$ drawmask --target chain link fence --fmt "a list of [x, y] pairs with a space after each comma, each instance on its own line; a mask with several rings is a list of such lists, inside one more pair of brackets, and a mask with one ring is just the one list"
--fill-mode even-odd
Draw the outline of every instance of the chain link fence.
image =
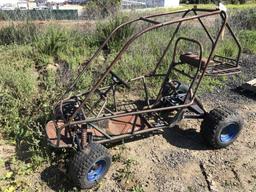
[[20, 20], [63, 20], [77, 20], [78, 18], [78, 11], [76, 10], [1, 10], [0, 13], [0, 20], [11, 20], [15, 21]]

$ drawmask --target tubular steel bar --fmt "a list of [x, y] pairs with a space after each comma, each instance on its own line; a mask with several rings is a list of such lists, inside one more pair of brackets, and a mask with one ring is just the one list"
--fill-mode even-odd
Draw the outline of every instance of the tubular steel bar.
[[213, 9], [199, 8], [192, 8], [195, 10], [202, 12], [214, 12], [215, 11], [220, 9], [215, 8], [217, 9]]
[[[203, 73], [200, 77], [199, 73], [201, 69], [202, 70], [202, 60], [203, 52], [203, 48], [200, 42], [196, 40], [183, 37], [181, 37], [177, 39], [174, 50], [173, 58], [173, 62], [175, 63], [175, 59], [177, 48], [177, 44], [178, 46], [179, 41], [183, 40], [192, 42], [198, 45], [199, 47], [200, 54], [199, 57], [199, 64], [197, 68], [196, 74], [195, 74], [193, 79], [187, 92], [186, 96], [184, 100], [184, 104], [185, 104], [188, 98], [191, 93], [192, 88], [196, 82], [196, 80], [199, 78], [197, 77], [201, 78], [203, 77]], [[192, 100], [194, 100], [196, 92], [194, 92], [192, 96]], [[198, 87], [200, 83], [198, 83], [197, 86]], [[204, 72], [206, 69], [207, 67], [205, 67]], [[209, 64], [207, 62], [206, 66]]]
[[[141, 18], [137, 18], [137, 19], [132, 20], [124, 23], [120, 25], [111, 32], [110, 34], [102, 44], [96, 51], [89, 60], [86, 60], [83, 64], [82, 62], [81, 66], [85, 66], [84, 67], [72, 84], [69, 87], [60, 99], [61, 100], [64, 98], [67, 93], [71, 91], [81, 77], [84, 73], [88, 67], [89, 65], [92, 61], [94, 59], [99, 55], [101, 50], [105, 47], [113, 35], [120, 29], [125, 26], [142, 20]], [[189, 10], [182, 10], [180, 11], [172, 12], [160, 14], [150, 15], [143, 18], [147, 19], [148, 18], [159, 17], [163, 16], [176, 14], [181, 13], [188, 11]]]
[[95, 141], [93, 142], [101, 144], [109, 142], [113, 142], [123, 139], [133, 136], [139, 135], [145, 133], [147, 133], [155, 131], [162, 129], [169, 128], [175, 125], [170, 125], [168, 126], [161, 126], [153, 128], [150, 128], [139, 131], [134, 132], [129, 134], [125, 134], [117, 136], [114, 136], [110, 139], [105, 139], [97, 141]]
[[126, 116], [133, 115], [139, 115], [139, 114], [155, 112], [171, 110], [185, 108], [191, 106], [193, 104], [194, 100], [190, 100], [192, 101], [190, 103], [176, 106], [165, 107], [159, 108], [150, 109], [138, 111], [130, 112], [117, 112], [112, 115], [110, 115], [104, 114], [106, 115], [101, 117], [95, 118], [87, 118], [86, 120], [76, 121], [71, 122], [64, 125], [64, 127], [71, 125], [84, 124], [91, 122], [97, 122], [97, 121], [109, 119], [114, 118]]
[[[70, 92], [74, 87], [78, 81], [85, 72], [88, 67], [92, 61], [94, 59], [99, 55], [101, 50], [105, 47], [111, 38], [118, 30], [127, 25], [131, 24], [135, 22], [142, 21], [141, 17], [136, 19], [132, 20], [124, 23], [119, 26], [113, 30], [110, 34], [102, 44], [96, 51], [89, 60], [86, 60], [83, 64], [82, 62], [81, 66], [84, 66], [80, 73], [79, 73], [77, 77], [74, 81], [69, 87], [59, 100], [62, 100], [68, 92]], [[164, 16], [177, 14], [181, 13], [185, 13], [185, 15], [189, 12], [193, 10], [194, 10], [194, 7], [193, 9], [183, 10], [166, 13], [150, 15], [142, 18], [145, 18], [143, 19], [158, 17]], [[216, 11], [221, 11], [217, 9], [215, 11], [215, 9], [213, 10], [208, 10], [209, 12]], [[200, 10], [198, 9], [196, 9], [196, 10]]]
[[[153, 74], [155, 74], [158, 68], [162, 62], [168, 51], [176, 35], [179, 30], [182, 23], [181, 21], [177, 26], [171, 38], [164, 51], [161, 57], [157, 63], [155, 69], [153, 70]], [[187, 10], [187, 12], [186, 10], [182, 16], [182, 18], [186, 17], [186, 15], [192, 10]]]
[[[224, 30], [225, 27], [227, 23], [227, 17], [225, 12], [223, 11], [221, 11], [220, 14], [223, 20], [223, 23], [219, 32], [217, 36], [214, 44], [212, 48], [206, 63], [205, 68], [202, 73], [202, 76], [199, 78], [198, 85], [201, 83], [203, 77], [206, 72], [206, 70], [211, 59], [216, 48], [218, 42], [221, 35]], [[194, 91], [194, 97], [196, 93], [199, 87], [200, 86], [197, 86]]]
[[[128, 48], [131, 43], [139, 37], [145, 33], [154, 29], [156, 29], [165, 26], [182, 22], [196, 19], [221, 14], [225, 14], [225, 12], [218, 10], [216, 11], [215, 11], [205, 14], [194, 16], [189, 17], [175, 20], [176, 21], [169, 21], [154, 25], [143, 30], [137, 33], [130, 38], [126, 43], [118, 54], [115, 58], [107, 68], [107, 69], [100, 79], [99, 79], [90, 91], [85, 97], [85, 98], [82, 103], [76, 110], [71, 117], [68, 122], [68, 124], [73, 120], [76, 115], [81, 109], [82, 107], [86, 102], [98, 88], [103, 80], [104, 80], [111, 70], [112, 66], [120, 59], [122, 55]], [[207, 66], [210, 60], [209, 58], [206, 66]], [[224, 22], [226, 25], [226, 18], [225, 16], [225, 22]], [[220, 35], [219, 33], [218, 38]], [[92, 60], [91, 58], [90, 62]], [[89, 64], [88, 62], [87, 66]]]
[[[151, 15], [132, 20], [122, 24], [112, 31], [105, 41], [97, 50], [90, 59], [86, 61], [82, 64], [83, 68], [74, 81], [69, 87], [61, 98], [60, 105], [63, 120], [64, 124], [57, 128], [57, 124], [55, 127], [57, 134], [57, 146], [60, 146], [61, 134], [61, 130], [65, 128], [69, 131], [78, 129], [82, 129], [81, 145], [77, 134], [75, 134], [73, 145], [77, 142], [79, 146], [85, 147], [88, 142], [103, 143], [110, 142], [131, 137], [137, 135], [162, 129], [172, 127], [182, 118], [202, 118], [206, 113], [202, 105], [195, 96], [199, 86], [206, 72], [222, 33], [223, 33], [226, 26], [238, 47], [238, 54], [236, 60], [230, 58], [220, 57], [226, 59], [228, 64], [235, 62], [238, 69], [239, 60], [241, 52], [241, 47], [239, 42], [227, 22], [227, 17], [225, 12], [218, 9], [200, 9], [194, 8], [187, 10], [183, 10], [167, 13]], [[168, 105], [150, 105], [146, 86], [145, 77], [150, 77], [159, 76], [156, 72], [167, 53], [179, 30], [182, 23], [190, 20], [198, 20], [210, 40], [212, 44], [210, 53], [204, 65], [202, 63], [203, 47], [198, 41], [184, 37], [179, 37], [174, 46], [174, 51], [172, 61], [166, 74], [160, 75], [164, 77], [163, 82], [155, 103], [160, 97], [161, 91], [166, 82], [169, 81], [169, 76], [172, 70], [177, 70], [175, 67], [182, 62], [176, 62], [177, 48], [178, 44], [181, 40], [190, 41], [198, 45], [200, 53], [198, 58], [198, 65], [194, 65], [197, 69], [192, 76], [187, 74], [192, 80], [186, 94], [178, 105], [171, 103]], [[111, 71], [112, 68], [122, 56], [123, 54], [136, 39], [148, 32], [166, 26], [172, 25], [177, 24], [176, 28], [156, 65], [153, 74], [137, 77], [128, 81], [124, 81]], [[132, 35], [124, 44], [122, 48], [117, 54], [107, 67], [105, 71], [90, 90], [76, 96], [79, 101], [79, 105], [72, 114], [70, 118], [65, 120], [62, 108], [66, 99], [63, 99], [67, 93], [73, 90], [78, 81], [86, 71], [91, 63], [100, 53], [108, 43], [114, 34], [123, 27], [139, 21], [148, 22], [153, 24]], [[142, 79], [145, 91], [147, 105], [142, 104], [144, 108], [139, 107], [128, 109], [116, 109], [115, 112], [107, 108], [108, 99], [109, 97], [107, 93], [113, 91], [113, 95], [115, 108], [117, 108], [115, 97], [116, 86], [122, 84], [127, 88], [130, 88], [129, 81]], [[116, 136], [110, 135], [93, 123], [98, 121], [128, 116], [135, 116], [131, 132], [122, 134]], [[217, 37], [212, 37], [202, 19], [213, 15], [220, 15], [222, 22], [217, 33]], [[103, 105], [101, 105], [98, 113], [93, 112], [94, 107], [87, 106], [87, 101], [92, 97], [95, 92], [100, 96], [99, 100], [93, 104], [99, 105], [103, 100]], [[169, 21], [159, 22], [151, 19], [154, 18], [172, 15], [182, 13], [182, 18]], [[148, 127], [141, 130], [135, 131], [136, 122], [138, 117], [143, 118], [143, 123]], [[104, 81], [108, 74], [112, 75], [113, 83], [103, 88], [99, 88], [102, 82]], [[93, 141], [93, 136], [89, 129], [93, 128], [102, 134], [103, 138]], [[158, 113], [163, 111], [175, 111], [176, 113], [171, 114], [167, 120]], [[75, 121], [74, 119], [81, 110], [84, 117]], [[89, 117], [84, 111], [85, 107], [89, 109], [89, 114], [93, 113], [95, 116]], [[231, 68], [219, 68], [220, 72], [225, 72]], [[190, 113], [194, 111], [195, 115], [185, 114], [187, 108]], [[194, 16], [187, 16], [190, 12], [194, 13]], [[181, 74], [186, 75], [186, 72], [179, 71]], [[204, 12], [201, 14], [196, 14], [199, 12]], [[153, 119], [154, 123], [149, 122]], [[102, 113], [105, 109], [106, 113]], [[192, 108], [194, 104], [196, 107]]]
[[239, 60], [241, 55], [242, 49], [241, 45], [239, 41], [232, 30], [229, 24], [227, 23], [226, 22], [226, 26], [229, 31], [234, 39], [238, 47], [238, 53], [236, 61], [236, 66], [240, 65], [239, 64]]
[[152, 20], [142, 17], [140, 17], [140, 21], [141, 20], [151, 23], [156, 24], [160, 24], [160, 22]]
[[[198, 45], [200, 50], [199, 62], [199, 66], [197, 67], [197, 71], [193, 78], [192, 76], [191, 76], [187, 74], [186, 76], [190, 77], [192, 80], [191, 84], [190, 85], [189, 89], [185, 98], [184, 103], [186, 102], [186, 98], [187, 99], [194, 84], [196, 79], [198, 78], [199, 72], [201, 68], [201, 64], [202, 56], [203, 49], [201, 43], [193, 39], [191, 39], [183, 37], [179, 37], [176, 42], [174, 48], [174, 50], [172, 62], [167, 72], [164, 80], [161, 85], [161, 88], [159, 92], [155, 103], [156, 103], [160, 100], [163, 88], [165, 84], [169, 81], [169, 77], [173, 69], [174, 70], [179, 71], [179, 70], [175, 68], [175, 67], [177, 63], [175, 60], [175, 58], [177, 54], [177, 47], [180, 41], [183, 40], [192, 42]], [[184, 75], [185, 75], [182, 71], [181, 73]], [[192, 98], [194, 98], [193, 96]]]
[[[211, 35], [205, 26], [202, 20], [200, 19], [202, 18], [198, 18], [198, 20], [202, 26], [204, 30], [209, 38], [212, 44], [213, 47], [214, 41]], [[196, 16], [197, 14], [197, 13], [195, 9], [193, 9], [193, 12]]]
[[165, 13], [150, 15], [143, 18], [151, 18], [164, 16], [177, 14], [186, 12], [189, 10], [187, 9], [184, 10], [176, 11]]

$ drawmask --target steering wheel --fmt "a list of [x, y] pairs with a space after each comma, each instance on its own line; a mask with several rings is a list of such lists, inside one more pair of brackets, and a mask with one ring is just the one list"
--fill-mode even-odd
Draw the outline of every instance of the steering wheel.
[[129, 85], [122, 79], [118, 76], [117, 77], [117, 73], [116, 75], [113, 71], [110, 71], [110, 73], [112, 76], [113, 81], [115, 81], [117, 83], [123, 84], [126, 88], [130, 89], [130, 85]]
[[163, 91], [163, 95], [171, 95], [179, 93], [180, 89], [181, 85], [182, 86], [181, 82], [180, 82], [176, 80], [172, 80], [168, 82], [164, 87]]

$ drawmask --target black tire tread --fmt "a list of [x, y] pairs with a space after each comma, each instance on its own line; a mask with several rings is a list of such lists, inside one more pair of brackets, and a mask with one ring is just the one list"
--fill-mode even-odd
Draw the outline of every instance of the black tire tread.
[[92, 143], [86, 150], [82, 151], [80, 151], [76, 154], [71, 162], [69, 169], [69, 172], [70, 176], [74, 183], [74, 185], [80, 188], [85, 189], [83, 188], [87, 189], [93, 187], [92, 185], [87, 185], [84, 181], [83, 177], [85, 177], [84, 173], [90, 169], [90, 168], [93, 164], [99, 157], [108, 156], [110, 159], [111, 162], [111, 156], [108, 151], [103, 145]]
[[238, 119], [238, 121], [242, 123], [242, 121], [238, 113], [234, 111], [227, 107], [221, 106], [210, 111], [206, 116], [204, 120], [201, 125], [201, 132], [206, 139], [209, 144], [216, 149], [221, 148], [224, 146], [220, 146], [218, 142], [216, 141], [215, 136], [216, 135], [218, 130], [218, 126], [221, 122], [226, 120], [227, 119]]

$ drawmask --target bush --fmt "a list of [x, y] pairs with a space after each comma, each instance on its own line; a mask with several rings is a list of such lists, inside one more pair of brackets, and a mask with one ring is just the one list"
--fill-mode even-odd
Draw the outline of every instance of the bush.
[[17, 25], [11, 24], [10, 26], [0, 29], [0, 44], [3, 45], [7, 45], [15, 43], [18, 44], [25, 44], [33, 42], [36, 38], [38, 33], [37, 28], [34, 24], [28, 23], [26, 24]]
[[68, 43], [70, 35], [66, 32], [68, 31], [64, 31], [59, 28], [58, 28], [51, 26], [45, 32], [40, 35], [35, 43], [35, 46], [41, 54], [44, 54], [52, 56], [57, 57], [58, 53], [67, 49], [68, 47]]
[[246, 53], [252, 54], [256, 54], [256, 32], [254, 31], [244, 30], [239, 32], [239, 38], [241, 42], [243, 48], [243, 52]]
[[90, 55], [90, 49], [88, 46], [88, 41], [87, 34], [69, 29], [64, 28], [56, 26], [48, 26], [46, 29], [42, 30], [40, 35], [37, 38], [33, 44], [34, 50], [34, 60], [36, 60], [39, 65], [43, 66], [49, 64], [49, 57], [52, 57], [53, 62], [66, 62], [71, 69], [76, 69], [81, 62]]
[[[1, 29], [5, 32], [11, 30], [13, 34], [3, 33], [10, 36], [8, 45], [0, 46], [0, 52], [2, 56], [0, 60], [0, 119], [1, 133], [5, 135], [5, 138], [16, 141], [17, 149], [22, 145], [26, 145], [26, 152], [31, 154], [29, 156], [29, 161], [38, 161], [39, 157], [46, 157], [44, 153], [44, 136], [43, 129], [46, 123], [49, 118], [51, 109], [56, 98], [61, 92], [64, 85], [68, 84], [71, 77], [66, 75], [75, 72], [80, 63], [91, 53], [87, 48], [86, 39], [82, 33], [77, 32], [75, 33], [71, 30], [63, 29], [51, 26], [41, 30], [39, 35], [34, 36], [33, 42], [20, 35], [16, 32], [24, 30], [23, 25], [19, 25], [11, 28]], [[33, 165], [38, 165], [38, 162], [33, 162]]]
[[[97, 46], [100, 46], [110, 34], [114, 29], [123, 23], [128, 21], [129, 19], [129, 17], [120, 15], [122, 16], [116, 15], [118, 16], [115, 16], [111, 19], [107, 21], [104, 21], [97, 23], [95, 37], [95, 42]], [[116, 32], [109, 41], [105, 49], [113, 49], [117, 50], [120, 49], [125, 40], [133, 34], [134, 30], [134, 29], [131, 25], [127, 25], [123, 27]]]
[[85, 7], [84, 10], [83, 16], [87, 19], [97, 19], [104, 18], [110, 16], [114, 14], [119, 10], [121, 2], [121, 0], [92, 0], [88, 2]]
[[23, 46], [19, 47], [15, 46], [9, 46], [7, 47], [1, 47], [0, 52], [6, 57], [1, 57], [0, 62], [0, 100], [1, 104], [0, 109], [0, 126], [2, 127], [2, 131], [8, 136], [12, 138], [18, 139], [22, 135], [25, 137], [27, 134], [27, 130], [30, 125], [32, 118], [33, 120], [34, 105], [33, 103], [38, 94], [38, 83], [37, 81], [38, 75], [35, 70], [34, 66], [33, 61], [26, 56], [31, 51], [31, 47]]
[[231, 11], [230, 20], [231, 25], [235, 27], [235, 28], [239, 30], [243, 29], [254, 30], [256, 29], [256, 15], [255, 8], [248, 8], [246, 9], [236, 10], [232, 12]]

